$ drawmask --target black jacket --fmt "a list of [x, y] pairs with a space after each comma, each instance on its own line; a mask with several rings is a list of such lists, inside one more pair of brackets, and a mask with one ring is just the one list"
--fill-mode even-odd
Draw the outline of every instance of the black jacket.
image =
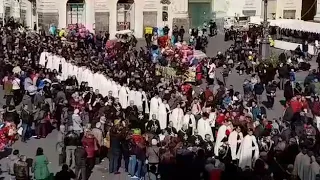
[[254, 85], [254, 91], [256, 95], [262, 95], [264, 91], [264, 87], [262, 83], [258, 83]]
[[75, 165], [80, 168], [82, 167], [86, 167], [87, 153], [85, 149], [81, 146], [78, 146], [75, 150]]
[[76, 134], [72, 131], [70, 132], [68, 132], [65, 137], [64, 142], [65, 146], [78, 146], [80, 141], [80, 140], [77, 134]]

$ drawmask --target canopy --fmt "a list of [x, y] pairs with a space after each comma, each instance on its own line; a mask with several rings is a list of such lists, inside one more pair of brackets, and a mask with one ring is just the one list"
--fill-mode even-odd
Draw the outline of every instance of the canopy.
[[[277, 26], [284, 29], [288, 29], [301, 31], [306, 32], [315, 33], [319, 33], [320, 35], [320, 23], [311, 22], [299, 20], [291, 19], [279, 19], [277, 20], [268, 20], [268, 21], [270, 24], [270, 26]], [[255, 24], [261, 24], [262, 21], [264, 21], [260, 18], [261, 19], [250, 19], [250, 23]]]
[[194, 50], [194, 54], [193, 54], [195, 58], [200, 59], [206, 58], [207, 56], [205, 53], [199, 50]]

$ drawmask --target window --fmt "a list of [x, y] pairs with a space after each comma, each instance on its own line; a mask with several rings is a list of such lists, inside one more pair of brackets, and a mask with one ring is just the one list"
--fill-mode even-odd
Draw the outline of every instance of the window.
[[296, 17], [296, 10], [284, 10], [283, 13], [283, 19], [295, 19]]

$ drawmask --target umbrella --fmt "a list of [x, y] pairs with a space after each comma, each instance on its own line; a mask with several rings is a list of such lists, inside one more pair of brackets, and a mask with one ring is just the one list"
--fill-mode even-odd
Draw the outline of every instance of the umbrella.
[[207, 55], [203, 52], [199, 50], [194, 50], [193, 56], [198, 59], [202, 59], [207, 57]]

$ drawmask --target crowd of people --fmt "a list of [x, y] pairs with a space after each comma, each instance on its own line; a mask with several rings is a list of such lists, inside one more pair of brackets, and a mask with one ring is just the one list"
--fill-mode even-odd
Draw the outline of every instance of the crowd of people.
[[[151, 180], [190, 179], [290, 179], [298, 177], [302, 180], [313, 179], [319, 174], [318, 133], [320, 126], [320, 104], [317, 95], [319, 91], [318, 72], [311, 70], [302, 86], [296, 82], [295, 69], [284, 53], [280, 54], [278, 64], [260, 62], [254, 48], [257, 44], [255, 31], [230, 33], [235, 43], [224, 53], [219, 52], [216, 57], [193, 60], [197, 82], [193, 84], [186, 82], [181, 78], [166, 78], [156, 74], [156, 66], [175, 63], [179, 66], [190, 65], [171, 42], [167, 32], [163, 34], [168, 41], [159, 43], [153, 38], [152, 48], [137, 50], [133, 41], [124, 36], [111, 47], [105, 47], [105, 37], [101, 34], [94, 35], [87, 32], [84, 37], [78, 37], [76, 33], [58, 36], [30, 33], [17, 28], [15, 23], [8, 23], [1, 31], [0, 56], [2, 60], [1, 69], [6, 102], [1, 113], [4, 124], [0, 131], [2, 150], [13, 144], [19, 133], [22, 142], [27, 142], [31, 137], [44, 138], [54, 129], [58, 129], [57, 142], [57, 149], [62, 170], [55, 175], [57, 179], [88, 179], [95, 165], [100, 164], [106, 157], [109, 161], [109, 173], [119, 174], [122, 161], [125, 170], [131, 178], [147, 178]], [[30, 178], [29, 167], [31, 167], [35, 179], [40, 180], [50, 178], [47, 157], [40, 146], [33, 163], [28, 161], [26, 156], [22, 155], [15, 149], [10, 157], [8, 172], [13, 178], [24, 180]], [[283, 119], [269, 119], [266, 113], [266, 107], [272, 111], [277, 89], [284, 90], [286, 108]], [[245, 73], [252, 76], [243, 83], [243, 93], [228, 83], [228, 75], [235, 69], [241, 75]], [[158, 50], [162, 52], [171, 48], [173, 52], [160, 57], [168, 63], [163, 64], [152, 55], [152, 51]], [[217, 69], [222, 66], [222, 81], [218, 78]], [[202, 90], [198, 85], [207, 82], [208, 86]], [[267, 101], [265, 105], [261, 99], [265, 93]], [[158, 37], [155, 31], [153, 37]], [[195, 32], [194, 38], [198, 38]]]

